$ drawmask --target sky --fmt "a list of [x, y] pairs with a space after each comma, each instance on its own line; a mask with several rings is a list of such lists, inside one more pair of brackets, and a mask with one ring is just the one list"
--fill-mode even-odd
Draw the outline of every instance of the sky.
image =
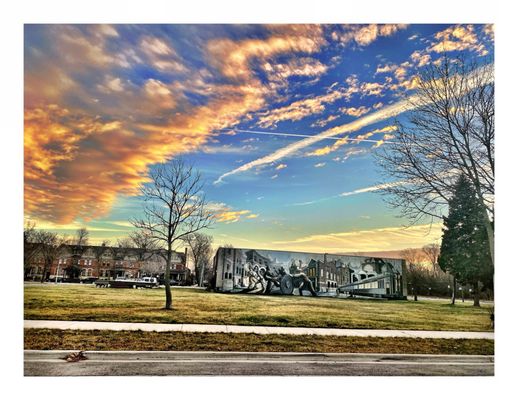
[[195, 165], [205, 179], [204, 192], [217, 221], [207, 233], [213, 235], [216, 245], [229, 244], [239, 247], [337, 253], [404, 249], [438, 241], [441, 234], [441, 223], [412, 225], [386, 204], [378, 189], [388, 184], [377, 166], [373, 155], [394, 137], [395, 120], [405, 123], [409, 110], [408, 100], [416, 86], [419, 71], [447, 56], [463, 55], [474, 60], [493, 60], [493, 25], [407, 25], [401, 24], [321, 25], [152, 25], [25, 25], [24, 56], [24, 207], [26, 220], [35, 221], [36, 227], [70, 235], [81, 226], [89, 228], [92, 243], [125, 237], [132, 228], [129, 219], [141, 215], [143, 202], [138, 189], [155, 165], [179, 157]]

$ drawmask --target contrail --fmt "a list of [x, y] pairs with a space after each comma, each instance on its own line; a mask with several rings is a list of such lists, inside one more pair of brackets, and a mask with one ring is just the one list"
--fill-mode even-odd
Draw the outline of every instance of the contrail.
[[405, 181], [398, 181], [387, 183], [380, 184], [373, 186], [357, 189], [349, 192], [345, 192], [329, 197], [321, 198], [314, 200], [305, 202], [297, 203], [289, 204], [295, 206], [301, 206], [310, 205], [335, 198], [342, 197], [346, 197], [358, 194], [373, 192], [388, 188], [400, 186], [407, 184], [411, 182], [409, 179]]
[[319, 134], [313, 136], [309, 136], [304, 139], [277, 150], [268, 155], [250, 162], [239, 167], [220, 176], [213, 184], [221, 183], [225, 177], [241, 172], [246, 171], [254, 167], [271, 163], [288, 156], [295, 152], [325, 139], [336, 139], [336, 135], [354, 132], [367, 126], [397, 115], [412, 108], [413, 97], [411, 97], [384, 108], [380, 110], [360, 118], [352, 122], [329, 129]]
[[[325, 139], [333, 138], [337, 135], [353, 132], [363, 128], [367, 126], [384, 120], [415, 108], [417, 103], [424, 105], [423, 101], [419, 101], [418, 95], [412, 95], [406, 99], [367, 115], [352, 122], [335, 127], [313, 136], [305, 137], [304, 139], [280, 149], [268, 155], [250, 162], [239, 167], [220, 176], [213, 184], [221, 183], [225, 177], [262, 165], [269, 164], [288, 156], [297, 151]], [[463, 90], [468, 90], [475, 87], [479, 82], [476, 78], [478, 73], [490, 65], [485, 65], [470, 73], [467, 77], [467, 85]], [[458, 78], [458, 75], [451, 78], [454, 79]]]
[[403, 181], [399, 181], [387, 183], [380, 184], [373, 186], [368, 187], [355, 190], [348, 192], [344, 192], [337, 196], [341, 197], [345, 197], [357, 194], [372, 192], [388, 188], [400, 186], [407, 184], [411, 182], [410, 180], [407, 180]]
[[[280, 132], [258, 131], [252, 130], [232, 129], [221, 129], [221, 131], [232, 131], [242, 133], [250, 133], [254, 134], [270, 136], [293, 137], [313, 138], [316, 135], [301, 134], [297, 134]], [[324, 140], [341, 140], [359, 142], [364, 142], [377, 143], [379, 140], [367, 139], [363, 139], [351, 138], [335, 136], [330, 136], [321, 139]], [[397, 142], [389, 141], [384, 141], [384, 143], [397, 144]]]

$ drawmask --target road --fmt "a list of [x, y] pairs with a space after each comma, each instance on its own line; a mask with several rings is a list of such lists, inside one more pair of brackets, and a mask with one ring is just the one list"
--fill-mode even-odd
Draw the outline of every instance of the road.
[[262, 353], [228, 352], [157, 352], [93, 351], [84, 353], [88, 359], [77, 362], [67, 362], [62, 359], [72, 351], [47, 351], [25, 350], [24, 371], [25, 376], [123, 376], [146, 375], [158, 376], [177, 375], [306, 375], [325, 376], [494, 376], [494, 356], [426, 355], [368, 354], [311, 353]]

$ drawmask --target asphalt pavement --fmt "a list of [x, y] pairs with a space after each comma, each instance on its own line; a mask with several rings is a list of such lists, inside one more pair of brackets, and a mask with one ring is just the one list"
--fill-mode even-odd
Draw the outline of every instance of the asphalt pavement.
[[84, 352], [86, 359], [75, 362], [68, 362], [63, 359], [74, 350], [44, 351], [28, 350], [24, 351], [24, 376], [141, 376], [220, 375], [229, 376], [234, 375], [319, 376], [494, 376], [494, 356], [370, 354], [310, 353], [224, 352], [146, 352], [124, 351], [98, 351]]

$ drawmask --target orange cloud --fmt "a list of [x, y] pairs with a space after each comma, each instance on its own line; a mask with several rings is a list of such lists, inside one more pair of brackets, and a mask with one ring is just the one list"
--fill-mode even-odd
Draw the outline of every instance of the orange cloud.
[[482, 55], [488, 53], [483, 44], [479, 42], [473, 25], [469, 24], [470, 25], [458, 25], [450, 27], [440, 32], [435, 35], [436, 42], [429, 48], [430, 51], [438, 53], [467, 50], [474, 51]]
[[330, 116], [324, 119], [321, 119], [312, 124], [311, 123], [311, 127], [324, 127], [331, 122], [339, 118], [339, 116], [337, 115], [330, 115]]
[[351, 140], [347, 137], [347, 136], [343, 138], [337, 140], [331, 146], [327, 146], [320, 148], [317, 149], [309, 153], [306, 154], [309, 156], [319, 156], [326, 155], [337, 150], [337, 149], [346, 144]]
[[263, 60], [262, 64], [269, 59], [282, 53], [297, 52], [310, 54], [319, 50], [321, 46], [325, 44], [322, 27], [318, 25], [302, 25], [300, 26], [292, 25], [290, 26], [272, 26], [270, 27], [274, 34], [270, 37], [264, 40], [258, 39], [250, 39], [239, 41], [235, 41], [228, 39], [216, 39], [209, 42], [207, 46], [208, 51], [211, 57], [211, 61], [221, 72], [225, 76], [232, 79], [251, 80], [253, 75], [250, 65], [251, 60]]
[[410, 227], [400, 227], [396, 226], [344, 232], [332, 232], [299, 237], [291, 240], [279, 241], [273, 242], [273, 245], [285, 250], [312, 251], [321, 251], [322, 248], [331, 253], [339, 253], [359, 251], [367, 251], [396, 250], [404, 248], [416, 248], [421, 247], [426, 244], [440, 239], [442, 223], [432, 224], [414, 225]]
[[370, 111], [370, 108], [363, 106], [359, 106], [361, 107], [344, 107], [340, 108], [340, 112], [341, 112], [347, 115], [358, 117], [367, 113]]
[[146, 36], [141, 39], [140, 48], [146, 57], [153, 66], [160, 70], [165, 70], [169, 72], [184, 73], [188, 71], [185, 65], [181, 61], [178, 55], [171, 45], [164, 40], [160, 38], [150, 36]]
[[332, 36], [333, 40], [337, 40], [346, 45], [353, 41], [360, 46], [366, 46], [370, 44], [379, 37], [390, 36], [399, 30], [406, 29], [407, 25], [405, 24], [386, 24], [382, 25], [372, 24], [367, 25], [347, 25], [344, 32], [333, 32]]
[[[306, 155], [311, 156], [321, 156], [329, 154], [337, 150], [341, 147], [349, 143], [359, 143], [363, 140], [367, 139], [376, 134], [381, 133], [391, 132], [395, 131], [398, 127], [391, 125], [362, 134], [353, 139], [351, 139], [347, 136], [341, 139], [336, 140], [331, 146], [326, 146], [315, 150], [306, 154]], [[378, 141], [375, 143], [375, 147], [379, 147], [383, 142]]]
[[431, 61], [431, 57], [430, 55], [423, 52], [418, 51], [415, 51], [411, 54], [411, 58], [414, 63], [417, 63], [417, 67], [422, 67], [430, 63]]
[[255, 218], [259, 215], [255, 214], [251, 214], [251, 210], [243, 210], [239, 211], [225, 211], [215, 215], [218, 222], [231, 223], [237, 222], [239, 221], [241, 217], [251, 218]]
[[361, 84], [361, 91], [362, 95], [373, 96], [380, 96], [385, 88], [385, 86], [384, 85], [377, 82], [366, 82]]
[[[376, 134], [381, 133], [392, 132], [396, 130], [397, 130], [397, 126], [393, 125], [391, 125], [382, 128], [367, 132], [367, 133], [359, 135], [355, 138], [354, 143], [359, 143], [363, 140], [367, 139]], [[378, 145], [379, 141], [375, 144]]]
[[[116, 27], [105, 25], [79, 26], [57, 25], [46, 28], [48, 47], [45, 54], [36, 48], [28, 47], [31, 62], [25, 65], [25, 209], [27, 216], [54, 222], [69, 223], [79, 218], [85, 220], [106, 215], [118, 196], [136, 194], [138, 185], [146, 181], [147, 167], [176, 155], [191, 151], [205, 144], [214, 131], [234, 125], [251, 112], [257, 111], [263, 107], [267, 96], [275, 93], [270, 86], [253, 77], [249, 62], [262, 59], [263, 64], [271, 62], [275, 73], [283, 79], [291, 75], [316, 76], [325, 72], [327, 67], [316, 60], [305, 58], [276, 65], [274, 58], [285, 53], [314, 53], [324, 44], [322, 27], [316, 25], [270, 26], [271, 36], [264, 39], [230, 40], [214, 40], [208, 43], [206, 51], [211, 61], [231, 83], [208, 84], [212, 73], [205, 69], [193, 70], [189, 77], [168, 83], [156, 78], [137, 84], [114, 73], [114, 68], [126, 68], [134, 64], [145, 63], [168, 74], [184, 72], [186, 67], [170, 42], [163, 38], [146, 35], [140, 37], [137, 48], [131, 43], [117, 42], [117, 51], [108, 51], [110, 40], [119, 39]], [[219, 216], [221, 220], [230, 221], [249, 212], [226, 210]], [[205, 96], [206, 101], [194, 106], [185, 95], [187, 91]]]
[[287, 83], [286, 79], [292, 76], [298, 76], [317, 77], [327, 72], [328, 66], [315, 59], [307, 57], [302, 57], [300, 58], [293, 59], [283, 64], [276, 64], [267, 62], [262, 66], [264, 71], [267, 72], [270, 81], [277, 81]]
[[282, 121], [297, 121], [311, 115], [320, 114], [325, 111], [327, 104], [333, 103], [340, 99], [350, 99], [353, 94], [358, 93], [359, 89], [357, 85], [357, 80], [348, 78], [347, 83], [350, 85], [346, 88], [341, 88], [330, 90], [325, 94], [293, 102], [289, 105], [270, 110], [259, 117], [258, 125], [262, 127], [271, 127]]

